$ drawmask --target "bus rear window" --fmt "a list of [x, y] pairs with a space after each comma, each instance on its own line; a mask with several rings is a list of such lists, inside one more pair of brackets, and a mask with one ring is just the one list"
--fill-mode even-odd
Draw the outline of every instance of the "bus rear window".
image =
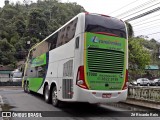
[[126, 38], [126, 32], [125, 25], [122, 21], [115, 18], [102, 16], [98, 15], [95, 15], [87, 14], [85, 18], [85, 32], [99, 33], [101, 34], [103, 33], [107, 35], [107, 34], [113, 36], [113, 35], [116, 36], [124, 38]]

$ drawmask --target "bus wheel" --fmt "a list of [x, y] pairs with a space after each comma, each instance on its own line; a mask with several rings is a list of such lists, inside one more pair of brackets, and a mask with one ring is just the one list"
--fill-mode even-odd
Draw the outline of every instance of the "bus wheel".
[[24, 84], [24, 92], [29, 93], [30, 93], [29, 86], [29, 82], [25, 81]]
[[48, 85], [45, 86], [44, 95], [45, 100], [48, 104], [50, 101], [50, 92], [48, 86]]
[[52, 105], [56, 107], [58, 107], [60, 103], [60, 102], [57, 98], [57, 88], [55, 87], [53, 87], [51, 96], [52, 98]]
[[27, 82], [25, 80], [24, 84], [23, 89], [24, 87], [24, 92], [27, 93]]

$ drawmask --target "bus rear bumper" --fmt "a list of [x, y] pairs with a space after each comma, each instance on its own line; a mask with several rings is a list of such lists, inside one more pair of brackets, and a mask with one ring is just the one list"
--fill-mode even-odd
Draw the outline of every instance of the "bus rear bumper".
[[114, 102], [125, 101], [127, 97], [127, 91], [129, 90], [125, 89], [127, 90], [108, 91], [104, 91], [88, 90], [79, 88], [79, 93], [77, 97], [78, 98], [77, 100], [81, 102], [97, 103], [103, 103]]

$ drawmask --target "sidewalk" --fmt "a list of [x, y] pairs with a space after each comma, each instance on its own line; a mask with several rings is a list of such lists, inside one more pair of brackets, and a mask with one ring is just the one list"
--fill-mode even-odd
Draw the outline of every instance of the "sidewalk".
[[0, 90], [10, 89], [11, 90], [15, 90], [24, 89], [20, 86], [0, 86]]
[[151, 102], [149, 101], [139, 100], [128, 98], [127, 100], [122, 103], [124, 103], [128, 104], [135, 105], [139, 106], [153, 109], [160, 110], [160, 103], [156, 102], [158, 103]]

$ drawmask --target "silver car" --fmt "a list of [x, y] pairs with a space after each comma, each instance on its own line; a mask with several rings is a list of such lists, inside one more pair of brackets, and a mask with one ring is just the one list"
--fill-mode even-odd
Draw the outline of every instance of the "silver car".
[[150, 86], [151, 83], [149, 79], [145, 78], [141, 78], [137, 79], [137, 85], [140, 86], [144, 86], [145, 85]]

